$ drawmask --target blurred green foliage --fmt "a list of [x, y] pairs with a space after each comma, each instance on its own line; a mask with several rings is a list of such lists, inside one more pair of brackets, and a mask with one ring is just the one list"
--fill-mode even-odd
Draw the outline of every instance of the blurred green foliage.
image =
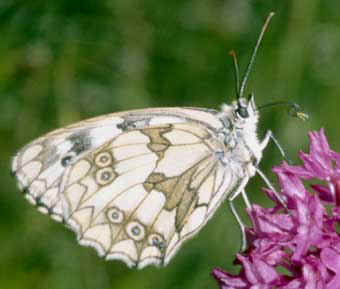
[[[119, 262], [106, 262], [98, 257], [93, 249], [79, 246], [72, 232], [38, 212], [24, 200], [9, 173], [10, 157], [22, 146], [31, 140], [53, 129], [83, 119], [115, 111], [158, 106], [201, 106], [217, 109], [222, 102], [230, 102], [234, 96], [233, 66], [228, 51], [234, 49], [238, 55], [240, 66], [244, 70], [264, 20], [270, 11], [275, 11], [276, 15], [266, 33], [247, 90], [255, 92], [257, 104], [264, 104], [274, 100], [287, 99], [300, 103], [310, 115], [310, 122], [303, 123], [289, 117], [281, 107], [263, 112], [259, 129], [260, 137], [270, 127], [292, 159], [296, 160], [297, 151], [306, 148], [308, 130], [324, 127], [333, 148], [340, 148], [339, 112], [340, 72], [340, 2], [311, 0], [287, 1], [260, 1], [212, 0], [164, 1], [110, 0], [102, 1], [2, 0], [0, 4], [0, 104], [1, 191], [0, 202], [0, 288], [21, 288], [48, 289], [81, 288], [148, 289], [217, 288], [209, 273], [215, 265], [237, 272], [237, 267], [232, 265], [233, 256], [239, 248], [240, 230], [223, 204], [215, 216], [196, 238], [187, 242], [166, 268], [147, 268], [142, 271], [131, 270]], [[265, 152], [261, 167], [275, 183], [270, 168], [282, 161], [278, 150], [271, 144]], [[246, 188], [252, 201], [269, 205], [260, 190], [264, 183], [256, 176]], [[245, 218], [243, 202], [236, 203]]]

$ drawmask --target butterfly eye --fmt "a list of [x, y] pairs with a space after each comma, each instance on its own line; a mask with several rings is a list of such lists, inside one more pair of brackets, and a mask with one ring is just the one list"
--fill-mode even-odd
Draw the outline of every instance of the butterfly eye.
[[240, 105], [239, 105], [236, 111], [237, 114], [243, 118], [248, 118], [249, 116], [247, 108]]
[[112, 160], [113, 160], [112, 156], [110, 152], [104, 152], [97, 154], [97, 156], [95, 158], [95, 163], [98, 167], [103, 168], [101, 167], [106, 167], [112, 164]]
[[123, 222], [124, 218], [124, 213], [120, 210], [118, 208], [112, 207], [107, 210], [106, 214], [108, 218], [112, 223], [119, 224]]
[[139, 223], [135, 221], [131, 221], [133, 222], [128, 223], [126, 227], [126, 232], [129, 237], [136, 241], [140, 241], [144, 239], [145, 235], [145, 228]]
[[111, 167], [107, 167], [105, 168], [99, 169], [96, 173], [96, 180], [99, 185], [107, 185], [113, 181], [116, 177], [116, 175], [112, 168]]

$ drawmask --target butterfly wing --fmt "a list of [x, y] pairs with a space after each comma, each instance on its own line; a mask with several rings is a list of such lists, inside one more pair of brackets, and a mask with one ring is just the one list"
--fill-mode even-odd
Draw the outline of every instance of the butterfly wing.
[[20, 151], [14, 159], [12, 167], [16, 174], [20, 187], [25, 188], [29, 199], [38, 205], [41, 211], [50, 213], [55, 219], [62, 220], [77, 233], [80, 244], [94, 247], [105, 259], [118, 259], [124, 261], [127, 265], [141, 268], [149, 264], [166, 265], [184, 241], [198, 232], [211, 216], [227, 194], [235, 185], [237, 180], [232, 171], [219, 161], [219, 156], [226, 148], [217, 138], [217, 131], [222, 125], [212, 113], [196, 109], [157, 109], [115, 114], [80, 123], [51, 133], [33, 142]]
[[222, 126], [215, 116], [217, 111], [205, 109], [193, 108], [184, 109], [180, 108], [156, 108], [115, 113], [98, 117], [80, 122], [51, 132], [30, 143], [21, 149], [12, 160], [11, 173], [16, 176], [19, 188], [22, 190], [26, 198], [33, 204], [37, 206], [38, 210], [49, 215], [56, 220], [62, 221], [63, 217], [63, 210], [60, 198], [60, 186], [62, 177], [68, 164], [74, 162], [88, 152], [97, 148], [106, 142], [125, 131], [136, 128], [142, 128], [169, 123], [186, 122], [198, 122], [204, 124], [214, 130], [218, 129]]
[[150, 264], [166, 265], [182, 243], [196, 233], [205, 224], [222, 200], [226, 193], [235, 183], [232, 172], [225, 169], [218, 160], [216, 152], [223, 150], [223, 145], [204, 129], [196, 124], [188, 123], [173, 124], [133, 130], [123, 133], [81, 158], [69, 167], [64, 175], [62, 184], [66, 215], [65, 222], [77, 233], [80, 244], [94, 247], [104, 258], [123, 260], [126, 264], [140, 268]]

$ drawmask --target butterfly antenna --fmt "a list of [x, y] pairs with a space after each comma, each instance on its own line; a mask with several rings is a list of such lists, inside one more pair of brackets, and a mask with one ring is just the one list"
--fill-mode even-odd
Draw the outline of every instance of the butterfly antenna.
[[275, 14], [274, 12], [270, 12], [262, 28], [261, 32], [259, 36], [255, 47], [251, 56], [251, 58], [248, 65], [240, 87], [239, 94], [238, 92], [239, 97], [243, 97], [245, 87], [251, 70], [256, 57], [257, 51], [259, 47], [262, 40], [264, 34], [271, 19]]
[[236, 96], [238, 100], [240, 96], [239, 94], [240, 90], [240, 85], [239, 68], [238, 63], [235, 51], [233, 50], [232, 49], [229, 53], [230, 57], [231, 55], [233, 59], [234, 68], [235, 84]]
[[289, 108], [288, 113], [293, 117], [295, 117], [303, 121], [305, 121], [309, 119], [309, 115], [302, 110], [300, 106], [296, 103], [288, 101], [276, 101], [278, 102], [274, 102], [263, 105], [257, 108], [260, 110], [270, 107], [281, 106], [286, 106]]

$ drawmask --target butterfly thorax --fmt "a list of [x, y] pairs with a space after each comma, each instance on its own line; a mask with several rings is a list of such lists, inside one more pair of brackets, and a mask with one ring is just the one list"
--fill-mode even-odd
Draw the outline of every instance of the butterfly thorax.
[[[226, 148], [223, 161], [227, 164], [234, 163], [237, 171], [244, 175], [244, 166], [252, 167], [259, 163], [262, 156], [262, 148], [256, 132], [258, 120], [258, 115], [253, 98], [249, 100], [242, 98], [228, 105], [223, 104], [219, 117], [224, 125], [224, 127], [220, 134], [220, 138], [225, 143]], [[253, 175], [254, 174], [253, 170], [247, 174]]]

